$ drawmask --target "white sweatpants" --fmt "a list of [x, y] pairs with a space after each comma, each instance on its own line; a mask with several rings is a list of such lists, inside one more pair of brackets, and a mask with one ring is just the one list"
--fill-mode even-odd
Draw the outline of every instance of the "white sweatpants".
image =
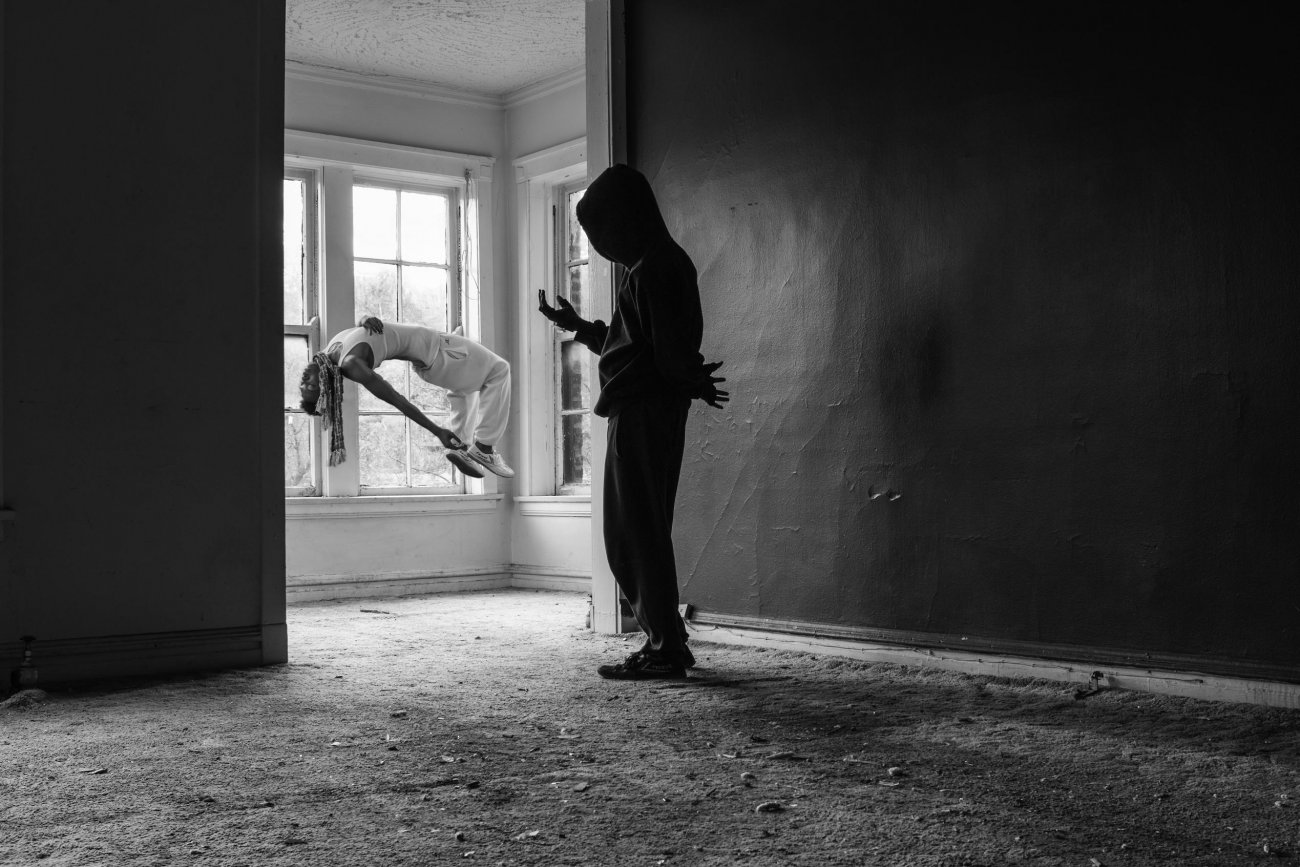
[[448, 427], [468, 445], [474, 441], [494, 447], [503, 435], [508, 421], [511, 396], [511, 373], [509, 363], [478, 343], [456, 334], [444, 334], [444, 345], [428, 368], [415, 368], [422, 380], [447, 390], [451, 411]]

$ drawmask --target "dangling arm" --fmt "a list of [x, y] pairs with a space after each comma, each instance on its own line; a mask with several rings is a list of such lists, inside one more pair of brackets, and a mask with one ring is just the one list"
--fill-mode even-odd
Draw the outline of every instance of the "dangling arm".
[[398, 409], [407, 417], [434, 435], [448, 449], [461, 450], [466, 448], [465, 444], [451, 431], [438, 425], [431, 420], [417, 407], [397, 391], [368, 364], [362, 359], [351, 355], [340, 364], [340, 369], [345, 376], [363, 386], [374, 396]]

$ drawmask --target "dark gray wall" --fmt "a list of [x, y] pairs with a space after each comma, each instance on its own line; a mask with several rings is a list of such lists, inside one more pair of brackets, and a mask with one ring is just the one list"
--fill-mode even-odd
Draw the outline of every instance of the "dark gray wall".
[[[6, 675], [18, 635], [34, 634], [47, 661], [54, 647], [74, 656], [88, 638], [235, 630], [243, 659], [270, 661], [283, 656], [284, 572], [280, 397], [280, 190], [283, 101], [283, 2], [253, 0], [192, 2], [130, 0], [112, 3], [4, 3], [3, 474], [5, 503], [17, 512], [0, 543], [0, 672]], [[218, 635], [187, 646], [183, 666], [230, 660]], [[154, 667], [138, 640], [118, 674]], [[74, 675], [79, 663], [64, 660], [63, 674]], [[111, 642], [98, 645], [105, 654], [122, 649]]]
[[705, 355], [726, 360], [734, 399], [726, 412], [698, 408], [692, 418], [676, 527], [684, 598], [708, 612], [855, 626], [924, 642], [1030, 648], [1084, 657], [1107, 650], [1193, 659], [1236, 671], [1300, 677], [1300, 498], [1296, 440], [1300, 411], [1296, 106], [1275, 26], [1256, 20], [1240, 33], [1231, 23], [1128, 11], [1119, 18], [1036, 19], [1026, 6], [940, 14], [889, 3], [850, 13], [850, 3], [628, 1], [630, 160], [651, 178], [672, 229], [699, 266], [706, 322]]

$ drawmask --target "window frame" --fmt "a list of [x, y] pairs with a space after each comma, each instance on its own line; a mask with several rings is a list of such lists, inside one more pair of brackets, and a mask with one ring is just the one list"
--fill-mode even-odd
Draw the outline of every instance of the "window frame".
[[[576, 338], [576, 334], [553, 328], [551, 351], [552, 389], [551, 398], [554, 445], [553, 452], [554, 491], [556, 496], [590, 496], [592, 482], [574, 484], [564, 482], [564, 421], [567, 416], [580, 415], [592, 416], [592, 397], [597, 392], [591, 354]], [[569, 222], [568, 196], [588, 186], [587, 178], [583, 178], [555, 184], [552, 190], [552, 218], [551, 222], [553, 267], [550, 277], [550, 296], [553, 304], [562, 287], [568, 287], [568, 269], [576, 264], [588, 264], [590, 273], [590, 250], [587, 259], [569, 260], [567, 249]], [[567, 343], [581, 346], [588, 384], [588, 406], [571, 411], [563, 406], [564, 348]], [[586, 429], [590, 438], [590, 420]]]
[[[594, 492], [568, 497], [556, 493], [555, 383], [553, 365], [554, 327], [538, 313], [537, 290], [543, 290], [552, 302], [556, 254], [553, 211], [555, 186], [587, 180], [587, 141], [584, 136], [513, 159], [515, 283], [512, 308], [515, 324], [515, 352], [519, 361], [514, 370], [518, 411], [519, 448], [514, 498], [519, 514], [550, 514], [553, 506], [568, 514], [576, 510], [588, 516]], [[603, 432], [603, 419], [593, 418], [593, 443]]]
[[[462, 326], [465, 306], [460, 268], [461, 250], [460, 240], [463, 211], [461, 191], [450, 185], [390, 178], [380, 174], [355, 172], [350, 190], [358, 186], [397, 191], [398, 222], [397, 227], [397, 257], [392, 260], [357, 255], [354, 250], [352, 257], [353, 263], [364, 262], [395, 265], [399, 270], [405, 265], [445, 268], [448, 275], [448, 329]], [[424, 192], [444, 196], [448, 199], [447, 262], [446, 266], [404, 259], [401, 254], [401, 191]], [[462, 495], [467, 493], [469, 479], [453, 466], [452, 477], [457, 483], [447, 486], [385, 486], [367, 485], [358, 478], [359, 494], [363, 496], [417, 496]], [[357, 415], [358, 426], [363, 416], [397, 417], [403, 421], [405, 449], [405, 470], [408, 481], [412, 473], [413, 428], [420, 428], [396, 408], [386, 405], [376, 409], [362, 409], [358, 388], [358, 399], [351, 411]], [[435, 423], [444, 424], [447, 416], [421, 408]], [[354, 321], [368, 311], [357, 309], [354, 292]], [[360, 461], [360, 440], [358, 436], [357, 460]], [[398, 389], [404, 393], [408, 390], [405, 383]], [[408, 377], [412, 375], [408, 367], [402, 374]], [[399, 318], [401, 292], [399, 281]]]
[[[319, 291], [320, 287], [319, 244], [320, 237], [319, 218], [319, 172], [313, 169], [287, 165], [283, 166], [283, 180], [299, 180], [303, 185], [303, 262], [302, 267], [304, 324], [283, 322], [283, 337], [307, 338], [309, 358], [319, 350], [320, 340], [319, 315]], [[310, 485], [285, 486], [285, 497], [316, 496], [320, 491], [322, 476], [320, 425], [318, 420], [312, 419], [308, 440], [311, 451], [310, 466]], [[286, 406], [284, 412], [307, 415], [300, 407]]]
[[[493, 227], [492, 181], [493, 157], [431, 150], [287, 129], [284, 134], [284, 171], [304, 170], [315, 172], [317, 183], [317, 316], [314, 336], [318, 348], [325, 338], [356, 324], [352, 223], [352, 181], [374, 181], [383, 186], [456, 192], [450, 216], [449, 282], [454, 283], [458, 317], [468, 337], [493, 348], [500, 325], [492, 318], [495, 290], [491, 267]], [[315, 496], [296, 496], [294, 489], [285, 489], [295, 513], [326, 515], [331, 500], [354, 497], [354, 502], [380, 504], [402, 498], [419, 512], [446, 511], [439, 504], [475, 498], [499, 499], [495, 476], [469, 480], [458, 487], [361, 488], [358, 458], [350, 456], [348, 461], [332, 468], [323, 459]], [[359, 390], [355, 383], [345, 381], [344, 433], [351, 451], [359, 440]], [[318, 453], [326, 454], [319, 422], [312, 429]]]
[[448, 261], [445, 266], [434, 263], [402, 259], [400, 255], [400, 195], [398, 200], [399, 216], [398, 245], [399, 257], [394, 260], [389, 260], [353, 255], [353, 262], [360, 260], [370, 262], [445, 268], [448, 272], [449, 300], [448, 323], [451, 329], [463, 324], [465, 301], [463, 297], [460, 261], [462, 252], [460, 242], [463, 217], [462, 189], [450, 185], [397, 179], [369, 173], [354, 173], [353, 186], [364, 186], [400, 191], [422, 192], [446, 196], [449, 200], [448, 229]]

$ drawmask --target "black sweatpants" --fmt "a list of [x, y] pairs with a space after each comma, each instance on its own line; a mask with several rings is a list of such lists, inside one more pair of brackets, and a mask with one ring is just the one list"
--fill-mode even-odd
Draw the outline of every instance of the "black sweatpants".
[[683, 456], [686, 423], [690, 402], [688, 398], [668, 397], [630, 402], [608, 420], [604, 486], [604, 542], [612, 572], [647, 638], [644, 650], [675, 660], [681, 659], [687, 633], [678, 611], [679, 590], [671, 535], [675, 500]]

